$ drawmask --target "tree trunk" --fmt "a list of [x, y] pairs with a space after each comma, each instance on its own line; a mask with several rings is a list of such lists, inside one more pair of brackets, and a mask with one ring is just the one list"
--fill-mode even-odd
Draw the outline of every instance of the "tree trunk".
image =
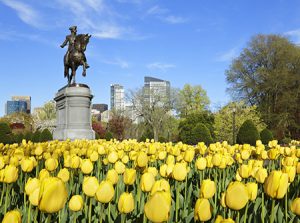
[[155, 142], [158, 142], [158, 129], [157, 128], [153, 126], [153, 130], [154, 138]]

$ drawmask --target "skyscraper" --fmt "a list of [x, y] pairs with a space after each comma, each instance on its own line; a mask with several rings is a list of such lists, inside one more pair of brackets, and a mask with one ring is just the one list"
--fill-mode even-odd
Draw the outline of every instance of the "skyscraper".
[[18, 112], [27, 112], [27, 102], [25, 101], [7, 101], [6, 104], [5, 112], [6, 114], [7, 115]]
[[160, 96], [161, 99], [165, 99], [167, 102], [170, 98], [170, 82], [156, 78], [147, 76], [145, 76], [144, 79], [144, 98], [146, 102], [152, 103], [155, 99], [155, 97]]
[[124, 96], [124, 87], [122, 85], [116, 84], [112, 84], [111, 87], [111, 99], [110, 97], [111, 105], [111, 109], [114, 109], [123, 111], [125, 107]]
[[12, 101], [25, 101], [27, 105], [26, 110], [27, 111], [23, 111], [29, 114], [31, 113], [31, 96], [12, 96]]

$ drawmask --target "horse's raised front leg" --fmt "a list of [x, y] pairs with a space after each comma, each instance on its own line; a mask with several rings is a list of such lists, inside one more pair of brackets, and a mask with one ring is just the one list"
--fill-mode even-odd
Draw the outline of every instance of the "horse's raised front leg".
[[83, 69], [82, 75], [85, 77], [86, 75], [86, 65], [84, 61], [82, 61]]
[[75, 64], [76, 63], [72, 62], [72, 74], [73, 84], [75, 84], [76, 80], [75, 82], [76, 70]]

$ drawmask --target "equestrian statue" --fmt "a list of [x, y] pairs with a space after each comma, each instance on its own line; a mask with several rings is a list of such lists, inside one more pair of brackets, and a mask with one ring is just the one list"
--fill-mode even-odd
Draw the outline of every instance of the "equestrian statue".
[[[77, 33], [77, 26], [73, 26], [68, 29], [71, 31], [71, 34], [66, 36], [65, 40], [60, 47], [62, 48], [66, 46], [68, 43], [68, 49], [64, 57], [64, 77], [68, 77], [68, 86], [70, 86], [72, 79], [73, 81], [72, 85], [73, 84], [75, 84], [75, 77], [77, 68], [82, 65], [83, 66], [83, 70], [82, 75], [86, 77], [86, 71], [89, 67], [89, 66], [86, 59], [85, 53], [86, 47], [89, 42], [91, 35], [87, 34], [82, 34], [76, 35]], [[71, 69], [71, 74], [69, 73], [69, 69]]]

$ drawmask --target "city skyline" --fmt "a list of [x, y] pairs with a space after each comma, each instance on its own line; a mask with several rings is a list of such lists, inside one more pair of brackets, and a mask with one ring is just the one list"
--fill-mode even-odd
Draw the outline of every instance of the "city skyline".
[[89, 85], [94, 96], [93, 103], [103, 103], [110, 104], [110, 83], [120, 83], [127, 89], [135, 89], [143, 86], [143, 76], [152, 76], [165, 80], [169, 80], [174, 88], [181, 88], [187, 83], [194, 85], [200, 85], [206, 90], [211, 102], [211, 108], [225, 104], [231, 100], [230, 95], [226, 91], [225, 71], [229, 68], [232, 59], [237, 57], [253, 36], [259, 34], [279, 34], [287, 37], [296, 44], [300, 44], [300, 30], [298, 14], [300, 2], [293, 0], [287, 3], [280, 0], [252, 1], [248, 0], [241, 2], [226, 0], [221, 3], [215, 0], [207, 2], [194, 0], [187, 2], [176, 0], [171, 2], [167, 1], [147, 0], [93, 0], [89, 1], [77, 0], [58, 0], [37, 2], [32, 0], [0, 0], [0, 46], [2, 54], [1, 71], [0, 103], [3, 107], [0, 111], [0, 116], [4, 116], [4, 104], [13, 95], [30, 95], [32, 99], [32, 108], [39, 107], [48, 101], [53, 99], [57, 91], [68, 82], [63, 76], [63, 56], [67, 50], [59, 47], [69, 32], [68, 28], [73, 25], [77, 25], [79, 33], [88, 33], [92, 35], [86, 53], [90, 66], [84, 79], [81, 75], [81, 67], [77, 72], [77, 81]]

